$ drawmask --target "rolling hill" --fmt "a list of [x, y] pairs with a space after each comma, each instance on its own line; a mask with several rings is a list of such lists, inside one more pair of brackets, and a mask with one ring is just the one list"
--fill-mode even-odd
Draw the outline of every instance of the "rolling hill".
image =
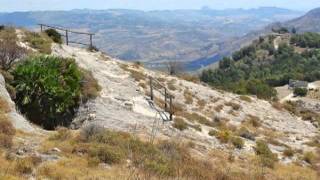
[[152, 67], [156, 67], [160, 65], [165, 61], [177, 61], [188, 62], [188, 69], [195, 69], [210, 64], [214, 61], [219, 59], [221, 55], [230, 53], [234, 48], [238, 48], [238, 44], [229, 43], [239, 38], [252, 31], [260, 29], [269, 24], [276, 21], [284, 21], [295, 18], [303, 14], [302, 12], [269, 7], [255, 9], [247, 9], [211, 10], [212, 9], [192, 10], [156, 11], [120, 10], [83, 10], [61, 11], [24, 12], [4, 13], [0, 13], [0, 23], [5, 24], [9, 24], [31, 28], [36, 28], [36, 23], [44, 23], [57, 25], [94, 32], [96, 35], [94, 40], [99, 49], [117, 58], [129, 61], [142, 61]]

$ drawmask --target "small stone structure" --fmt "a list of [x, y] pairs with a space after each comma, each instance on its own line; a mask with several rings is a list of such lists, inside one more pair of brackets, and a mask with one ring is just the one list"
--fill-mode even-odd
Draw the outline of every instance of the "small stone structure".
[[302, 88], [303, 88], [307, 89], [308, 87], [308, 82], [304, 81], [296, 80], [289, 80], [289, 89]]

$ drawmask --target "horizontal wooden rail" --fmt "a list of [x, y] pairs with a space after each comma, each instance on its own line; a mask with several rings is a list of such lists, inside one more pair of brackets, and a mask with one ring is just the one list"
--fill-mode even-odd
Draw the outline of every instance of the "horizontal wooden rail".
[[[94, 33], [90, 33], [84, 32], [75, 31], [68, 29], [62, 27], [49, 25], [45, 24], [38, 24], [40, 27], [41, 32], [43, 32], [44, 28], [56, 29], [55, 30], [66, 32], [63, 34], [60, 33], [62, 37], [65, 37], [66, 44], [69, 45], [69, 43], [84, 45], [88, 45], [89, 47], [93, 47], [93, 36], [95, 35]], [[71, 33], [83, 35], [88, 35], [89, 37], [89, 44], [75, 41], [71, 41], [70, 42], [69, 37]]]

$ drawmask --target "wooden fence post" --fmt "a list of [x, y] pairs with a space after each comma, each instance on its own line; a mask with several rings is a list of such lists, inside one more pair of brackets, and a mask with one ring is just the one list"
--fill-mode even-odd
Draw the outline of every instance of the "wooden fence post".
[[152, 77], [149, 77], [150, 81], [150, 97], [152, 101], [154, 100], [153, 93], [153, 86]]
[[68, 30], [66, 30], [66, 36], [65, 34], [66, 38], [66, 45], [70, 44], [69, 43]]

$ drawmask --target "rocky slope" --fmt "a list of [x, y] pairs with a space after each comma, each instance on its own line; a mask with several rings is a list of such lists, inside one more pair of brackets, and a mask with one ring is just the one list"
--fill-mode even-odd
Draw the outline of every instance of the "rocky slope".
[[[74, 127], [84, 126], [92, 123], [100, 125], [108, 128], [135, 133], [147, 138], [151, 138], [155, 136], [158, 138], [175, 138], [184, 141], [193, 141], [201, 151], [205, 150], [205, 152], [213, 148], [219, 148], [240, 154], [245, 153], [253, 153], [254, 149], [255, 141], [243, 138], [245, 144], [243, 150], [232, 149], [228, 144], [222, 143], [216, 138], [207, 134], [212, 130], [219, 130], [219, 127], [210, 124], [204, 121], [210, 122], [219, 121], [227, 125], [230, 131], [236, 131], [247, 125], [249, 117], [254, 117], [262, 125], [255, 128], [250, 127], [255, 134], [255, 139], [267, 139], [274, 142], [270, 146], [272, 150], [280, 155], [288, 146], [294, 149], [307, 150], [314, 149], [305, 144], [310, 141], [319, 134], [319, 130], [309, 122], [303, 120], [291, 114], [285, 110], [277, 109], [268, 101], [260, 100], [254, 97], [244, 97], [221, 91], [215, 90], [202, 84], [187, 81], [176, 77], [168, 76], [162, 73], [148, 70], [140, 66], [119, 61], [99, 52], [90, 52], [84, 49], [61, 45], [53, 45], [53, 54], [56, 55], [75, 58], [77, 63], [83, 68], [92, 71], [94, 76], [98, 81], [102, 89], [100, 96], [82, 107], [78, 117], [74, 123]], [[171, 93], [175, 96], [174, 102], [175, 106], [181, 108], [180, 112], [176, 114], [176, 118], [183, 118], [190, 127], [182, 132], [172, 127], [172, 122], [163, 122], [157, 115], [157, 111], [150, 106], [148, 102], [148, 76], [152, 76], [160, 81], [169, 88]]]

